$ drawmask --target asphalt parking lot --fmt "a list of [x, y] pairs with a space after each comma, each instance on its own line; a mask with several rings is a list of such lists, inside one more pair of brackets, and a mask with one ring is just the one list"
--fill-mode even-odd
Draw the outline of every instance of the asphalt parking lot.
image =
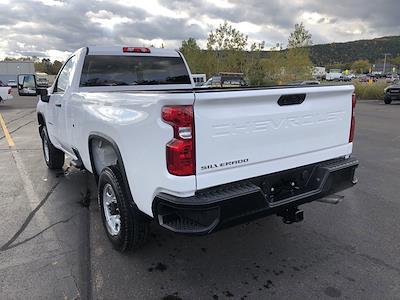
[[[359, 185], [343, 193], [345, 200], [337, 206], [315, 202], [303, 206], [305, 221], [292, 225], [284, 225], [278, 217], [270, 217], [203, 237], [191, 237], [172, 234], [156, 226], [152, 228], [152, 237], [145, 247], [134, 253], [120, 254], [112, 249], [104, 234], [96, 199], [96, 188], [92, 177], [65, 164], [63, 172], [52, 172], [47, 169], [43, 160], [35, 116], [36, 97], [17, 97], [14, 90], [14, 100], [0, 104], [0, 112], [15, 144], [12, 148], [0, 129], [0, 195], [0, 299], [268, 299], [400, 299], [400, 195], [400, 102], [388, 106], [379, 101], [359, 101], [356, 113], [357, 123], [354, 155], [361, 160], [358, 171]], [[84, 198], [91, 198], [90, 208], [81, 205]]]

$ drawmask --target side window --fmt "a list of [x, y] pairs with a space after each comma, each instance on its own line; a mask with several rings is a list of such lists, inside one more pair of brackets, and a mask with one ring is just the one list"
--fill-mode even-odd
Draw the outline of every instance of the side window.
[[65, 92], [66, 89], [71, 82], [72, 80], [72, 69], [74, 65], [76, 59], [75, 56], [73, 58], [72, 56], [64, 66], [58, 77], [54, 92], [61, 93]]

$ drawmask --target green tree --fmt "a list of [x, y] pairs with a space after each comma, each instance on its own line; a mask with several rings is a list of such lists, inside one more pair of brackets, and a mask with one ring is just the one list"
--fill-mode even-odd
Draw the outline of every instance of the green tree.
[[36, 73], [37, 72], [46, 73], [47, 70], [46, 70], [44, 65], [40, 62], [35, 62], [34, 64]]
[[294, 31], [290, 35], [288, 39], [288, 46], [285, 63], [283, 81], [289, 81], [302, 80], [311, 78], [312, 63], [310, 57], [309, 48], [312, 44], [312, 36], [310, 32], [306, 29], [303, 23], [295, 24]]
[[288, 81], [304, 80], [312, 78], [312, 63], [310, 59], [309, 52], [307, 48], [294, 48], [288, 50], [286, 54], [285, 71], [283, 80], [287, 82]]
[[43, 58], [42, 60], [34, 63], [36, 72], [41, 72], [46, 73], [50, 75], [56, 75], [62, 66], [63, 63], [57, 60], [56, 59], [53, 63], [47, 58]]
[[219, 51], [224, 50], [244, 50], [247, 45], [248, 36], [245, 35], [236, 29], [231, 25], [230, 26], [226, 20], [224, 23], [219, 25], [215, 32], [211, 31], [208, 37], [207, 44], [207, 48], [211, 50]]
[[197, 42], [194, 38], [190, 38], [187, 40], [182, 41], [182, 44], [179, 50], [184, 56], [187, 62], [188, 63], [192, 73], [196, 73], [203, 72], [204, 66], [202, 61], [203, 55], [200, 48], [197, 43]]
[[247, 45], [248, 37], [236, 29], [226, 21], [215, 30], [210, 32], [207, 41], [207, 51], [214, 53], [216, 61], [216, 72], [224, 71], [239, 72], [243, 72], [246, 60], [245, 53], [244, 51]]
[[392, 58], [391, 57], [391, 62], [396, 68], [397, 66], [397, 70], [399, 70], [400, 68], [400, 55], [397, 56]]
[[265, 47], [265, 42], [263, 41], [259, 43], [252, 43], [249, 51], [247, 60], [245, 72], [248, 83], [253, 86], [259, 86], [265, 84], [265, 72], [264, 65], [261, 60], [261, 53]]
[[51, 73], [49, 74], [54, 75], [58, 74], [58, 73], [61, 68], [63, 64], [64, 63], [57, 60], [55, 60], [52, 65], [51, 68]]
[[11, 57], [5, 57], [3, 61], [6, 62], [16, 61], [18, 59]]
[[364, 60], [360, 59], [361, 60], [357, 60], [352, 64], [351, 68], [354, 72], [359, 73], [365, 73], [369, 71], [371, 65], [368, 60]]
[[303, 23], [299, 23], [301, 24], [295, 24], [295, 28], [293, 32], [290, 35], [288, 39], [288, 49], [293, 48], [308, 47], [312, 45], [312, 37], [311, 33], [307, 30], [306, 29]]
[[334, 69], [339, 69], [343, 71], [344, 70], [348, 69], [352, 69], [352, 64], [342, 63], [332, 63], [334, 64], [329, 64], [325, 66], [327, 70]]
[[265, 70], [265, 75], [264, 79], [266, 84], [281, 84], [284, 79], [285, 68], [286, 64], [286, 54], [283, 52], [276, 49], [270, 52], [268, 58], [260, 59], [263, 66], [264, 72]]
[[183, 53], [187, 51], [195, 51], [200, 50], [200, 48], [197, 43], [197, 42], [194, 38], [190, 38], [187, 40], [183, 40], [182, 43], [180, 50]]

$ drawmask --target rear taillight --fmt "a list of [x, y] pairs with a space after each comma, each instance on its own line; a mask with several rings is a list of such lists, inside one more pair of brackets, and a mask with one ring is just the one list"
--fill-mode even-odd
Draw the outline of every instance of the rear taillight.
[[11, 91], [12, 91], [10, 87], [8, 90], [8, 94], [11, 95]]
[[194, 119], [193, 106], [189, 105], [182, 105], [180, 106], [164, 106], [162, 110], [162, 117], [163, 121], [169, 124], [173, 127], [174, 135], [173, 139], [166, 145], [166, 154], [167, 168], [170, 174], [181, 176], [195, 175], [195, 157], [194, 134]]
[[356, 95], [357, 94], [353, 93], [352, 98], [352, 108], [351, 119], [351, 123], [349, 139], [349, 143], [353, 142], [355, 131], [355, 117], [356, 99]]

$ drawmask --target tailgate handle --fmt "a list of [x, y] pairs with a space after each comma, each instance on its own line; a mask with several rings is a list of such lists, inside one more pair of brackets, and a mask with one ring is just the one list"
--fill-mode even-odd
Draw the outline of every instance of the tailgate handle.
[[306, 94], [293, 94], [289, 95], [283, 95], [279, 97], [278, 104], [281, 106], [290, 105], [294, 105], [303, 103], [306, 97]]

